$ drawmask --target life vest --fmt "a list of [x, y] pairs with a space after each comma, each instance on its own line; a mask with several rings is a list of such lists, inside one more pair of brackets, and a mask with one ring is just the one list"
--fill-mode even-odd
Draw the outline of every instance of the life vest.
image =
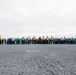
[[36, 37], [33, 37], [33, 40], [36, 40]]
[[46, 36], [45, 40], [49, 40], [48, 36], [47, 38]]
[[45, 37], [43, 35], [42, 40], [45, 40]]
[[24, 36], [23, 38], [22, 36], [22, 40], [25, 40]]
[[28, 40], [31, 40], [30, 36], [29, 38], [28, 36]]
[[2, 37], [0, 35], [0, 40], [2, 40]]

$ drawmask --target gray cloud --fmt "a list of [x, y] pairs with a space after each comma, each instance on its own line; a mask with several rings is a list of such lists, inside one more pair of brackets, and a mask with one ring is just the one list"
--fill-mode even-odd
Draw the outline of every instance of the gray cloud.
[[46, 35], [50, 36], [52, 35], [57, 37], [62, 36], [67, 36], [72, 37], [72, 36], [76, 37], [76, 20], [75, 22], [76, 18], [76, 0], [0, 0], [0, 29], [1, 27], [0, 32], [0, 34], [4, 37], [10, 37], [8, 36], [13, 37], [13, 36], [16, 37], [26, 36], [30, 36], [37, 35], [35, 36], [43, 35], [48, 36]]

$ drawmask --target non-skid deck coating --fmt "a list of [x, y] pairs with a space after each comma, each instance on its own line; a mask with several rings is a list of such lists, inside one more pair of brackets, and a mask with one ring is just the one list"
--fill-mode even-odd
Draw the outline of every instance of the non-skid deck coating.
[[76, 45], [0, 45], [0, 75], [76, 75]]

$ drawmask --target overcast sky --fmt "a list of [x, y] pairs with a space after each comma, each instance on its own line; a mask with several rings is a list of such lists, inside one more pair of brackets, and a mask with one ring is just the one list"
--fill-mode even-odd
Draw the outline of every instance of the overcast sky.
[[63, 37], [64, 36], [69, 37], [67, 36], [71, 37], [73, 37], [71, 36], [76, 37], [76, 0], [0, 0], [0, 35], [2, 35], [4, 37], [17, 37], [28, 36], [26, 37], [31, 36], [43, 36], [41, 35], [48, 36], [46, 35], [50, 36], [61, 37], [61, 36]]

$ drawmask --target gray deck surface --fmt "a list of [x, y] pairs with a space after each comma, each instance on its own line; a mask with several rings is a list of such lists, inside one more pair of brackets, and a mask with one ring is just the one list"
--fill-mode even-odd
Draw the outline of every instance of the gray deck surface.
[[76, 45], [0, 45], [0, 75], [76, 75]]

